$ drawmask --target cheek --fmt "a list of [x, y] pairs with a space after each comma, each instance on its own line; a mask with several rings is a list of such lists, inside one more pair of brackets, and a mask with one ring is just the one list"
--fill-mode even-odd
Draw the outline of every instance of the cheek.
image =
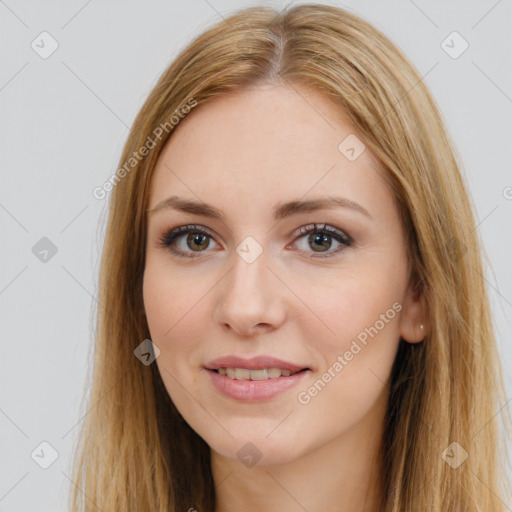
[[303, 405], [312, 416], [330, 414], [337, 422], [352, 421], [362, 417], [372, 406], [384, 390], [394, 361], [399, 341], [399, 322], [402, 306], [399, 301], [404, 275], [392, 272], [371, 272], [368, 268], [346, 273], [338, 282], [311, 287], [303, 290], [305, 301], [319, 318], [307, 317], [302, 325], [308, 339], [314, 341], [314, 349], [321, 357], [321, 366], [312, 382], [300, 390], [302, 395], [298, 396], [298, 402]]
[[[152, 341], [161, 351], [156, 361], [161, 377], [167, 392], [180, 413], [189, 421], [198, 413], [190, 397], [197, 395], [199, 368], [202, 362], [200, 340], [204, 339], [204, 328], [207, 302], [203, 299], [208, 290], [204, 282], [197, 278], [191, 285], [190, 278], [161, 265], [153, 265], [149, 262], [144, 271], [143, 293], [146, 316]], [[193, 367], [198, 371], [190, 371]]]
[[[342, 350], [348, 349], [351, 341], [359, 336], [364, 339], [364, 333], [377, 323], [377, 328], [381, 337], [399, 336], [398, 320], [399, 314], [397, 310], [402, 308], [395, 304], [401, 299], [404, 285], [404, 276], [395, 273], [392, 269], [375, 271], [370, 266], [355, 269], [348, 269], [336, 278], [309, 280], [295, 281], [295, 292], [307, 306], [303, 320], [303, 328], [312, 331], [316, 331], [316, 337], [311, 332], [308, 339], [321, 341], [323, 346], [321, 350], [329, 354]], [[314, 287], [310, 284], [314, 280]]]
[[[199, 334], [205, 322], [205, 310], [206, 302], [203, 298], [207, 292], [207, 287], [201, 285], [201, 280], [195, 280], [191, 284], [190, 276], [186, 277], [178, 272], [171, 271], [171, 269], [159, 266], [150, 261], [147, 265], [144, 273], [143, 292], [145, 311], [152, 341], [162, 350], [157, 362], [168, 365], [174, 361], [178, 362], [193, 352], [195, 345], [201, 338]], [[173, 369], [178, 365], [172, 364]]]

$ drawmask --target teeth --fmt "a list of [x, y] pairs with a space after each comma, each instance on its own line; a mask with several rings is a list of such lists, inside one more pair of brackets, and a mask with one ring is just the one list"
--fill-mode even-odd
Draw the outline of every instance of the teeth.
[[236, 368], [235, 371], [235, 379], [240, 380], [246, 380], [251, 378], [251, 370], [245, 369]]
[[268, 378], [267, 369], [253, 370], [244, 370], [236, 369], [236, 377], [238, 380], [251, 378], [249, 379], [254, 380], [267, 380]]
[[219, 368], [218, 373], [232, 379], [241, 380], [263, 380], [275, 378], [282, 376], [289, 376], [292, 374], [290, 370], [275, 368], [270, 368], [254, 370], [239, 368]]
[[276, 368], [271, 368], [267, 370], [268, 376], [270, 378], [276, 378], [280, 376], [282, 371], [280, 369]]

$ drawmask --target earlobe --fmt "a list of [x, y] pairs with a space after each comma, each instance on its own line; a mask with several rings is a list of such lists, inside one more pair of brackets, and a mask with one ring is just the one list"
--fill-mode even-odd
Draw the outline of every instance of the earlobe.
[[425, 338], [428, 327], [426, 319], [427, 319], [424, 303], [421, 291], [414, 291], [413, 287], [409, 286], [405, 296], [402, 313], [400, 321], [400, 336], [406, 341], [410, 343], [418, 343], [424, 340]]

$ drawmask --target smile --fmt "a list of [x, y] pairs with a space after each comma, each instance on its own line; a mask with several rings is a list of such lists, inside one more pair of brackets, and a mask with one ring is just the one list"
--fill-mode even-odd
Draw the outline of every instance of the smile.
[[223, 367], [213, 370], [221, 375], [226, 376], [232, 379], [241, 380], [262, 380], [278, 378], [282, 376], [288, 377], [304, 370], [292, 372], [289, 370], [277, 368], [252, 369], [240, 368], [224, 368]]
[[205, 369], [215, 389], [225, 396], [240, 401], [253, 402], [267, 400], [271, 399], [297, 385], [312, 370], [306, 369], [300, 370], [293, 373], [288, 370], [283, 370], [276, 368], [253, 370], [241, 368], [220, 368], [217, 370]]

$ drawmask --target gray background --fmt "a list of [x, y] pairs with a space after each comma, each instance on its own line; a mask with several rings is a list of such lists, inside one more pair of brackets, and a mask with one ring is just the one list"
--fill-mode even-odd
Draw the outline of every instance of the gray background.
[[[161, 72], [192, 37], [233, 10], [258, 3], [281, 8], [288, 2], [239, 2], [224, 0], [192, 0], [188, 2], [80, 0], [53, 2], [0, 0], [0, 139], [2, 147], [0, 154], [0, 215], [2, 246], [0, 272], [1, 355], [0, 360], [0, 511], [64, 511], [71, 480], [71, 456], [81, 420], [87, 411], [81, 401], [87, 383], [87, 366], [90, 361], [97, 278], [107, 201], [94, 199], [91, 191], [115, 172], [130, 124]], [[370, 21], [403, 49], [418, 69], [438, 103], [464, 165], [478, 216], [478, 230], [495, 272], [486, 272], [508, 393], [512, 397], [512, 350], [510, 344], [512, 293], [510, 222], [512, 218], [512, 121], [512, 0], [454, 1], [399, 0], [382, 2], [374, 1], [324, 2], [345, 7]], [[441, 44], [455, 30], [470, 44], [458, 58], [451, 58]], [[45, 60], [31, 47], [32, 41], [42, 46], [40, 35], [45, 30], [59, 43], [56, 51]], [[44, 263], [31, 250], [45, 236], [58, 248]], [[50, 463], [51, 450], [38, 446], [45, 440], [58, 452], [58, 459], [44, 470], [31, 458]]]

